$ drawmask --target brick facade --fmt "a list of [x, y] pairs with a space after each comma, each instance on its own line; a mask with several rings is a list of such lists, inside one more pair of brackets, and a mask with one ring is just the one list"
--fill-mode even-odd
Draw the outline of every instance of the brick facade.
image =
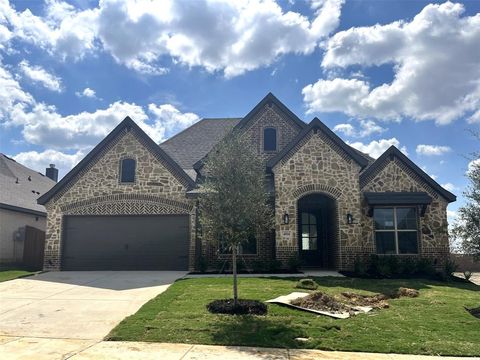
[[[100, 154], [60, 193], [55, 196], [46, 204], [47, 212], [47, 224], [44, 269], [49, 270], [61, 270], [62, 230], [63, 219], [65, 215], [136, 215], [159, 214], [189, 214], [191, 219], [190, 264], [194, 265], [195, 233], [194, 202], [186, 198], [186, 186], [167, 169], [166, 165], [147, 149], [134, 130], [125, 131]], [[136, 173], [135, 182], [126, 184], [119, 181], [119, 172], [120, 160], [128, 157], [136, 160]]]

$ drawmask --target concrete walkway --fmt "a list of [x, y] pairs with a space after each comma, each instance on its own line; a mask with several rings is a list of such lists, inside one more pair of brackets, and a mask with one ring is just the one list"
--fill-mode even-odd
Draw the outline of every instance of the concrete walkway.
[[64, 339], [101, 340], [125, 317], [134, 313], [147, 301], [166, 290], [176, 279], [183, 276], [186, 272], [154, 271], [91, 271], [73, 272], [49, 272], [33, 276], [0, 283], [0, 335], [19, 337], [30, 337]]
[[253, 359], [270, 360], [314, 360], [318, 359], [333, 360], [403, 360], [411, 359], [422, 360], [439, 359], [443, 360], [452, 359], [466, 359], [464, 358], [419, 356], [409, 355], [341, 352], [334, 352], [314, 350], [293, 350], [246, 347], [156, 343], [128, 342], [113, 342], [65, 339], [24, 338], [0, 337], [0, 356], [2, 360], [24, 359], [47, 360], [65, 359], [78, 360], [155, 360], [159, 359], [164, 360], [245, 360]]

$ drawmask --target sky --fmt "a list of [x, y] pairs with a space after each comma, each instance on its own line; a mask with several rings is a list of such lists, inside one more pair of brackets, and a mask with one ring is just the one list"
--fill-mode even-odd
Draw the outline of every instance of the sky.
[[127, 0], [14, 1], [0, 0], [0, 152], [42, 173], [49, 163], [55, 163], [62, 177], [128, 114], [158, 143], [205, 117], [243, 117], [270, 91], [305, 122], [317, 117], [348, 143], [376, 158], [391, 145], [397, 146], [440, 184], [459, 197], [449, 208], [451, 222], [459, 206], [465, 203], [462, 193], [468, 183], [466, 173], [473, 160], [468, 154], [480, 150], [480, 142], [469, 133], [480, 130], [480, 1], [449, 2], [366, 0], [263, 0], [181, 0], [173, 1]]

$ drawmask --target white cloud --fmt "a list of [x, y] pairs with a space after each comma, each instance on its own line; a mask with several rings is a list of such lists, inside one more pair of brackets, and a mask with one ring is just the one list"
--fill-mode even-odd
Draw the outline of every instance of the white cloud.
[[346, 123], [339, 124], [335, 126], [333, 130], [336, 131], [341, 132], [347, 136], [352, 137], [365, 137], [375, 133], [383, 133], [386, 129], [380, 126], [371, 120], [360, 120], [360, 129], [356, 130], [353, 125]]
[[366, 67], [388, 64], [393, 65], [394, 77], [392, 82], [373, 87], [367, 80], [337, 78], [327, 80], [321, 79], [303, 89], [304, 100], [310, 112], [325, 111], [341, 111], [351, 116], [372, 117], [387, 120], [399, 120], [404, 117], [410, 117], [416, 120], [433, 120], [439, 124], [446, 124], [466, 115], [472, 123], [479, 120], [480, 94], [480, 53], [477, 48], [480, 41], [480, 15], [470, 16], [463, 16], [464, 5], [447, 2], [440, 5], [436, 4], [427, 5], [412, 21], [399, 21], [388, 24], [354, 28], [336, 33], [326, 44], [326, 52], [321, 65], [326, 70], [347, 68], [352, 65], [360, 65]]
[[442, 184], [441, 185], [442, 187], [451, 192], [456, 191], [454, 190], [458, 190], [458, 188], [453, 184], [449, 182], [448, 183]]
[[96, 98], [96, 92], [92, 89], [87, 87], [81, 92], [75, 92], [76, 96], [79, 97]]
[[9, 40], [16, 38], [39, 47], [64, 59], [68, 57], [75, 59], [82, 58], [87, 52], [92, 52], [96, 49], [95, 38], [97, 31], [97, 9], [80, 11], [65, 2], [53, 0], [47, 1], [46, 8], [46, 17], [44, 18], [34, 15], [28, 8], [22, 12], [18, 12], [5, 0], [0, 0], [0, 22], [11, 29], [11, 33]]
[[63, 177], [70, 170], [87, 154], [90, 148], [86, 148], [78, 151], [72, 154], [69, 154], [54, 150], [47, 150], [42, 152], [32, 151], [22, 152], [12, 157], [18, 162], [32, 169], [44, 174], [47, 167], [51, 164], [55, 164], [55, 166], [59, 171], [59, 178]]
[[332, 0], [312, 1], [311, 6], [314, 12], [312, 19], [294, 11], [285, 11], [273, 0], [246, 0], [242, 1], [212, 0], [195, 1], [183, 0], [178, 1], [172, 0], [157, 1], [145, 0], [132, 1], [122, 0], [101, 0], [97, 8], [82, 11], [62, 1], [48, 1], [45, 18], [34, 15], [28, 9], [19, 13], [5, 1], [0, 1], [0, 15], [12, 29], [12, 35], [8, 35], [9, 39], [14, 37], [41, 47], [62, 57], [82, 58], [86, 53], [96, 51], [100, 46], [114, 57], [116, 61], [142, 73], [159, 75], [168, 71], [161, 63], [164, 57], [172, 58], [174, 62], [183, 64], [190, 67], [199, 66], [210, 72], [221, 71], [229, 78], [260, 67], [269, 65], [285, 54], [309, 54], [339, 25], [340, 13], [344, 0]]
[[181, 112], [171, 104], [165, 104], [158, 106], [154, 104], [149, 104], [148, 109], [154, 116], [154, 124], [152, 127], [150, 136], [158, 141], [165, 139], [186, 128], [192, 125], [200, 119], [198, 115], [190, 112], [184, 113]]
[[421, 144], [416, 146], [416, 153], [422, 155], [431, 156], [435, 156], [442, 155], [451, 151], [452, 150], [450, 147], [446, 146], [434, 145], [429, 145]]
[[376, 141], [372, 141], [367, 144], [360, 142], [352, 142], [354, 143], [346, 142], [351, 146], [360, 151], [369, 154], [372, 158], [377, 158], [390, 147], [393, 145], [398, 148], [406, 155], [409, 155], [405, 146], [400, 148], [400, 143], [395, 137], [390, 139], [383, 139]]
[[58, 92], [62, 92], [62, 84], [60, 78], [48, 72], [40, 66], [31, 66], [27, 60], [24, 60], [19, 63], [19, 67], [24, 76], [31, 80], [32, 82], [40, 84], [46, 88], [52, 91]]
[[11, 73], [2, 63], [0, 57], [0, 89], [2, 89], [0, 92], [0, 123], [4, 123], [13, 109], [16, 107], [20, 108], [32, 103], [34, 101], [32, 97], [29, 93], [24, 91], [21, 86]]

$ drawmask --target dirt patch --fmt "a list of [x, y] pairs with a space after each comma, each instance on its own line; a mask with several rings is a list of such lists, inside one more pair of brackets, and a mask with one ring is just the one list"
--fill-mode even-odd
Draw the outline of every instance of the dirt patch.
[[371, 307], [375, 309], [380, 309], [389, 308], [389, 305], [387, 301], [389, 297], [383, 294], [368, 295], [364, 295], [350, 292], [345, 292], [341, 295], [347, 300], [345, 300], [349, 305], [356, 306], [367, 306]]
[[334, 297], [321, 292], [315, 292], [307, 296], [290, 301], [292, 305], [314, 310], [325, 311], [336, 313], [342, 313], [346, 312], [348, 313], [352, 311], [351, 307], [339, 301]]
[[310, 309], [335, 313], [353, 313], [355, 307], [369, 307], [375, 309], [385, 309], [390, 307], [388, 300], [403, 297], [418, 297], [419, 293], [418, 290], [400, 287], [389, 295], [382, 294], [366, 295], [349, 292], [344, 292], [339, 295], [333, 296], [320, 292], [315, 292], [305, 297], [299, 298], [291, 301], [291, 304], [297, 306]]

